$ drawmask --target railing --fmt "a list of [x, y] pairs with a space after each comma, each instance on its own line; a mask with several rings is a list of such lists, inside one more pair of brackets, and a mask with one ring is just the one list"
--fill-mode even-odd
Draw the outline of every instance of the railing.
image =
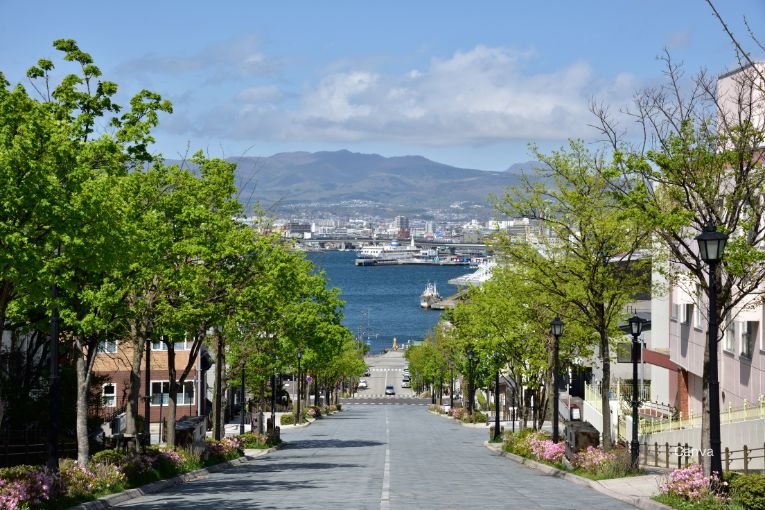
[[601, 393], [596, 389], [589, 384], [585, 384], [585, 401], [593, 407], [600, 413], [602, 414], [602, 406]]
[[[632, 400], [632, 380], [620, 380], [617, 381], [615, 390], [617, 395], [617, 400]], [[638, 386], [638, 399], [642, 402], [650, 401], [651, 395], [651, 381], [645, 380]]]
[[[691, 413], [686, 417], [675, 418], [671, 416], [665, 419], [642, 419], [640, 423], [640, 434], [642, 435], [660, 432], [701, 427], [702, 415]], [[745, 400], [741, 407], [733, 408], [730, 403], [727, 409], [723, 409], [720, 415], [720, 424], [726, 424], [735, 423], [753, 420], [765, 419], [765, 396], [761, 394], [756, 403], [752, 404]]]
[[[665, 442], [662, 446], [657, 442], [650, 444], [645, 442], [640, 444], [640, 465], [645, 466], [650, 466], [668, 468], [679, 468], [686, 467], [692, 463], [702, 463], [703, 451], [697, 448], [691, 448], [687, 443], [672, 445]], [[745, 445], [742, 450], [730, 450], [727, 446], [723, 452], [725, 471], [731, 471], [733, 463], [741, 463], [743, 467], [737, 467], [732, 469], [748, 474], [750, 470], [760, 471], [759, 465], [765, 472], [765, 442], [762, 448], [750, 448]], [[759, 454], [752, 454], [755, 452], [763, 452]], [[758, 462], [760, 458], [763, 462]]]

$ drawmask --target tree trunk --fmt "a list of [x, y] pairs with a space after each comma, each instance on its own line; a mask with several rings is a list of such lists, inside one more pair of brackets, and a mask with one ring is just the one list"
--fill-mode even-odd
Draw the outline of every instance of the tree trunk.
[[[139, 403], [139, 399], [141, 395], [141, 366], [146, 340], [146, 334], [147, 330], [145, 323], [139, 325], [139, 321], [143, 323], [143, 319], [134, 319], [130, 321], [130, 335], [132, 344], [134, 349], [131, 361], [131, 365], [130, 380], [128, 390], [128, 396], [126, 404], [126, 434], [133, 435], [136, 439], [133, 449], [138, 450], [138, 429], [137, 425], [140, 407]], [[148, 424], [149, 416], [143, 418]], [[149, 394], [144, 397], [148, 398]]]
[[77, 392], [76, 405], [76, 427], [77, 449], [77, 461], [80, 466], [87, 466], [89, 458], [89, 446], [87, 424], [88, 408], [87, 404], [89, 391], [89, 383], [90, 379], [87, 367], [87, 362], [80, 351], [80, 355], [77, 357], [76, 364]]
[[224, 344], [223, 343], [223, 336], [220, 331], [216, 328], [215, 333], [217, 336], [216, 363], [215, 371], [214, 390], [213, 421], [213, 437], [217, 440], [222, 439], [223, 421], [222, 417], [223, 383], [222, 377], [223, 353]]
[[166, 418], [166, 445], [172, 448], [175, 448], [175, 431], [176, 419], [178, 386], [176, 380], [174, 344], [170, 338], [166, 343], [167, 347], [168, 372], [169, 378], [169, 401], [168, 410]]
[[610, 404], [609, 396], [610, 392], [610, 358], [609, 339], [604, 327], [600, 332], [600, 341], [601, 361], [603, 365], [603, 375], [601, 383], [602, 424], [602, 449], [609, 450], [612, 446], [611, 427]]
[[175, 430], [177, 411], [177, 396], [178, 386], [171, 378], [169, 386], [169, 400], [166, 418], [166, 445], [171, 448], [175, 448], [176, 438]]

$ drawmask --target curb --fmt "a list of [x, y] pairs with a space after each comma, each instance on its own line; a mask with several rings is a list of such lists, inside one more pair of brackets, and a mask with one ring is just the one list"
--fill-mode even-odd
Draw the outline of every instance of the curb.
[[496, 453], [500, 456], [505, 457], [529, 468], [537, 470], [558, 478], [562, 478], [579, 485], [586, 486], [620, 501], [627, 503], [644, 510], [672, 510], [672, 508], [646, 497], [630, 496], [613, 492], [605, 487], [597, 481], [593, 480], [568, 472], [553, 467], [515, 454], [503, 451], [496, 443], [490, 443], [487, 441], [483, 443], [486, 448]]
[[158, 481], [136, 488], [102, 497], [96, 500], [83, 503], [68, 508], [67, 510], [100, 510], [109, 508], [120, 503], [146, 495], [156, 493], [177, 485], [206, 478], [210, 473], [215, 473], [238, 466], [280, 449], [281, 444], [267, 449], [253, 449], [247, 450], [244, 456], [234, 460], [228, 461], [163, 480]]

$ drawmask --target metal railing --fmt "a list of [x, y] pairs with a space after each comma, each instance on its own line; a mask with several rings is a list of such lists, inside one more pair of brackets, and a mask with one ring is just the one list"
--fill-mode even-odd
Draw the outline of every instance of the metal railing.
[[[701, 428], [702, 415], [691, 413], [683, 418], [682, 414], [677, 418], [672, 416], [662, 419], [640, 419], [640, 435], [684, 429]], [[726, 424], [742, 422], [753, 420], [765, 419], [765, 395], [760, 395], [756, 403], [750, 403], [745, 399], [742, 406], [734, 408], [730, 403], [727, 409], [723, 409], [720, 415], [720, 424]]]

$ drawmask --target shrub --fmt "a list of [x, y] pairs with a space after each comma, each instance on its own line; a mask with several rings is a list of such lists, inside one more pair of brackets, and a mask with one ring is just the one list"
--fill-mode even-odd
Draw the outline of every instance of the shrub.
[[95, 476], [96, 482], [96, 488], [95, 492], [98, 494], [105, 494], [122, 491], [127, 487], [127, 477], [119, 467], [113, 464], [107, 463], [94, 463], [91, 461], [89, 468], [90, 472]]
[[282, 414], [280, 418], [280, 424], [283, 425], [291, 425], [296, 423], [296, 416], [293, 414]]
[[731, 486], [735, 500], [750, 510], [765, 510], [765, 474], [751, 474], [749, 475], [742, 475], [737, 477], [731, 482]]
[[34, 466], [24, 465], [0, 469], [0, 508], [11, 510], [17, 510], [39, 505], [57, 495], [59, 488], [58, 480], [53, 475], [42, 469]]
[[[678, 498], [682, 500], [694, 502], [699, 502], [719, 499], [717, 494], [713, 490], [713, 486], [720, 482], [715, 475], [709, 476], [705, 476], [701, 465], [695, 464], [686, 468], [676, 469], [669, 474], [668, 480], [661, 485], [662, 494], [672, 497]], [[728, 482], [722, 482], [723, 486]]]
[[467, 423], [487, 423], [487, 416], [479, 411], [474, 411], [472, 415], [469, 415], [463, 412], [461, 420]]
[[138, 486], [153, 482], [161, 479], [160, 473], [154, 469], [152, 456], [140, 454], [133, 454], [125, 457], [121, 469], [131, 486]]
[[551, 440], [531, 439], [529, 442], [532, 454], [538, 459], [544, 461], [558, 463], [561, 461], [565, 453], [565, 443], [561, 441], [556, 444]]
[[91, 458], [91, 463], [101, 463], [106, 464], [121, 465], [125, 459], [127, 454], [126, 452], [113, 449], [107, 449], [98, 452], [94, 454]]
[[160, 474], [162, 478], [168, 478], [176, 475], [182, 472], [182, 468], [184, 463], [184, 458], [177, 452], [173, 450], [161, 450], [152, 456], [152, 465]]
[[631, 461], [628, 448], [616, 448], [607, 452], [601, 449], [590, 446], [587, 449], [576, 454], [572, 460], [572, 464], [574, 468], [582, 471], [587, 474], [600, 478], [613, 478], [625, 476], [631, 471]]
[[238, 436], [242, 440], [244, 448], [267, 448], [273, 446], [277, 443], [275, 436], [271, 435], [271, 436], [265, 434], [253, 433], [251, 432]]
[[320, 418], [321, 416], [321, 412], [318, 406], [311, 406], [306, 409], [306, 416], [313, 418]]
[[241, 438], [237, 437], [226, 437], [219, 441], [208, 439], [206, 441], [206, 449], [202, 457], [208, 465], [231, 460], [241, 457], [243, 454], [243, 442]]
[[545, 435], [540, 431], [537, 431], [527, 428], [514, 433], [510, 433], [506, 435], [505, 443], [503, 447], [504, 450], [524, 457], [531, 458], [532, 456], [531, 442], [535, 440], [542, 440], [546, 439]]
[[466, 413], [464, 408], [450, 408], [449, 413], [450, 416], [456, 419], [461, 420], [462, 420]]

